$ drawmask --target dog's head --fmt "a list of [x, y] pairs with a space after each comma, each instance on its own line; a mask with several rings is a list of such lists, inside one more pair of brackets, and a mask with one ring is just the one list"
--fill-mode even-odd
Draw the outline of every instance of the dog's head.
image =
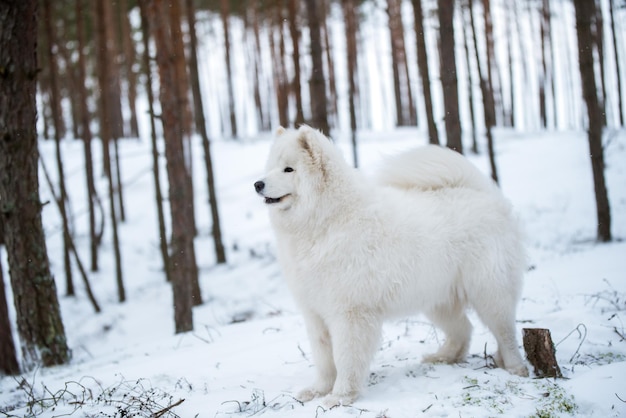
[[275, 140], [272, 146], [266, 168], [266, 173], [263, 179], [255, 182], [254, 186], [257, 193], [265, 198], [265, 203], [269, 205], [272, 209], [287, 210], [300, 203], [304, 200], [311, 200], [319, 197], [324, 188], [324, 183], [328, 182], [331, 156], [337, 152], [331, 142], [320, 132], [304, 124], [298, 130], [281, 128], [277, 130]]

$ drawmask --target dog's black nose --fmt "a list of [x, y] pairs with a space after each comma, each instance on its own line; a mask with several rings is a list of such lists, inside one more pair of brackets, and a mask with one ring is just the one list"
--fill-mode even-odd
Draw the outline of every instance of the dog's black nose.
[[262, 181], [258, 181], [254, 183], [254, 186], [257, 193], [259, 193], [264, 189], [265, 185], [266, 184]]

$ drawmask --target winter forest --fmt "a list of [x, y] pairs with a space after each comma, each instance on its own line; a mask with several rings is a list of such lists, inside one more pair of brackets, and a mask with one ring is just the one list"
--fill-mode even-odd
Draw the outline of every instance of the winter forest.
[[[626, 4], [625, 0], [10, 0], [0, 2], [0, 416], [251, 416], [365, 416], [369, 417], [456, 416], [626, 416], [626, 245], [626, 102]], [[477, 321], [469, 361], [462, 365], [421, 365], [419, 358], [442, 341], [435, 328], [419, 317], [389, 323], [362, 400], [352, 406], [329, 409], [297, 401], [292, 395], [314, 375], [303, 323], [281, 278], [266, 210], [251, 186], [262, 174], [273, 133], [279, 126], [296, 127], [306, 123], [331, 137], [351, 164], [369, 174], [381, 156], [431, 142], [463, 153], [498, 184], [519, 213], [527, 231], [530, 260], [517, 326], [550, 329], [565, 379], [530, 379], [510, 376], [493, 366], [491, 337]]]

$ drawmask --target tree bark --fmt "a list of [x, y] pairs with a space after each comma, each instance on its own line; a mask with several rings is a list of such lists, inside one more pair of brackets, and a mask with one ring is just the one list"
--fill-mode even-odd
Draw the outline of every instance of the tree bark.
[[440, 74], [443, 91], [445, 114], [445, 123], [447, 140], [446, 145], [450, 148], [460, 153], [463, 153], [463, 148], [461, 136], [461, 128], [459, 115], [458, 92], [458, 85], [455, 56], [454, 28], [453, 21], [455, 2], [454, 0], [438, 0], [438, 11], [440, 27]]
[[162, 108], [162, 118], [167, 164], [172, 229], [170, 265], [171, 269], [174, 301], [174, 316], [176, 333], [193, 330], [192, 300], [193, 292], [193, 284], [197, 279], [197, 269], [195, 264], [195, 252], [193, 242], [194, 232], [188, 185], [181, 125], [176, 91], [176, 71], [171, 57], [172, 49], [164, 7], [163, 0], [142, 0], [148, 7], [149, 26], [157, 47], [156, 57], [160, 76], [160, 100]]
[[595, 1], [585, 0], [574, 0], [579, 57], [579, 67], [582, 84], [583, 94], [587, 109], [588, 125], [588, 138], [594, 184], [597, 216], [597, 240], [604, 242], [611, 241], [611, 219], [610, 208], [604, 175], [604, 152], [602, 142], [602, 112], [597, 95], [597, 86], [594, 71], [593, 41], [592, 20], [595, 16]]
[[[276, 96], [278, 110], [279, 124], [284, 127], [289, 126], [289, 108], [288, 83], [285, 65], [285, 50], [283, 30], [283, 19], [281, 7], [276, 7], [275, 22], [274, 26], [268, 32], [273, 64], [272, 66], [273, 72], [274, 87]], [[278, 46], [275, 40], [276, 36], [276, 30], [278, 33]]]
[[472, 13], [468, 3], [464, 2], [461, 7], [462, 13], [464, 17], [463, 20], [463, 39], [464, 43], [463, 45], [465, 54], [468, 77], [468, 107], [470, 111], [470, 115], [472, 134], [472, 146], [471, 150], [474, 154], [478, 154], [477, 134], [475, 114], [474, 103], [474, 88], [473, 71], [471, 67], [471, 55], [468, 40], [469, 36], [466, 29], [471, 26], [465, 24], [466, 20], [465, 17], [467, 13]]
[[238, 131], [235, 107], [234, 90], [232, 76], [230, 49], [230, 28], [229, 19], [230, 13], [228, 0], [220, 0], [221, 7], [220, 10], [223, 24], [225, 59], [227, 71], [228, 104], [231, 137], [236, 138], [238, 137]]
[[536, 377], [543, 378], [563, 378], [562, 374], [555, 356], [555, 351], [549, 329], [525, 328], [523, 331], [523, 344], [528, 360], [533, 366]]
[[496, 167], [495, 157], [494, 142], [492, 132], [492, 128], [495, 124], [495, 116], [494, 111], [495, 107], [492, 102], [493, 100], [493, 94], [491, 93], [489, 85], [483, 74], [482, 66], [479, 53], [478, 52], [476, 31], [473, 14], [473, 0], [468, 0], [470, 19], [470, 23], [475, 52], [476, 56], [477, 70], [480, 80], [480, 87], [483, 100], [484, 119], [488, 149], [488, 153], [491, 170], [491, 177], [498, 184], [497, 165]]
[[[54, 127], [55, 152], [59, 180], [60, 198], [60, 213], [63, 230], [63, 253], [66, 284], [66, 295], [71, 296], [75, 295], [73, 280], [72, 268], [71, 264], [69, 242], [71, 238], [70, 233], [66, 205], [68, 198], [67, 191], [65, 185], [65, 177], [62, 157], [61, 152], [61, 126], [62, 114], [59, 107], [53, 105], [52, 110], [52, 116]], [[56, 45], [56, 35], [54, 25], [54, 18], [52, 12], [51, 0], [43, 0], [44, 14], [44, 22], [47, 41], [47, 49], [46, 53], [48, 58], [49, 69], [50, 92], [52, 101], [60, 103], [60, 97], [55, 49]]]
[[[136, 107], [136, 98], [137, 94], [136, 89], [136, 75], [133, 69], [136, 55], [129, 21], [127, 0], [120, 0], [119, 6], [120, 10], [121, 27], [122, 49], [124, 51], [122, 59], [124, 63], [125, 69], [126, 80], [128, 84], [128, 91], [127, 95], [129, 107], [130, 117], [129, 123], [130, 127], [129, 135], [133, 137], [139, 137], [139, 132]], [[81, 24], [78, 19], [77, 25]]]
[[201, 94], [197, 55], [197, 41], [195, 27], [195, 13], [192, 0], [187, 0], [187, 19], [189, 28], [190, 44], [190, 61], [189, 66], [190, 70], [192, 91], [194, 103], [195, 124], [201, 136], [204, 153], [205, 168], [207, 173], [207, 187], [209, 195], [209, 203], [211, 212], [212, 226], [212, 232], [217, 264], [221, 264], [226, 263], [226, 256], [223, 244], [217, 200], [210, 147], [210, 143], [207, 131]]
[[150, 55], [149, 28], [147, 13], [144, 2], [139, 2], [141, 21], [144, 52], [143, 53], [143, 62], [146, 73], [146, 90], [148, 98], [148, 102], [150, 119], [153, 172], [153, 178], [155, 189], [155, 196], [157, 211], [159, 234], [159, 244], [166, 281], [171, 283], [172, 279], [170, 264], [170, 259], [168, 251], [168, 243], [163, 203], [163, 198], [160, 177], [159, 155], [156, 132], [154, 108], [154, 100], [152, 86], [152, 72]]
[[431, 90], [431, 85], [425, 39], [423, 10], [422, 9], [422, 0], [412, 0], [414, 15], [417, 50], [417, 57], [418, 67], [422, 84], [422, 90], [426, 114], [429, 138], [429, 143], [439, 145], [439, 137], [434, 117]]
[[610, 0], [610, 4], [609, 8], [610, 12], [610, 24], [611, 28], [612, 38], [614, 57], [616, 68], [617, 89], [618, 101], [618, 108], [619, 120], [620, 126], [624, 127], [625, 112], [623, 103], [622, 92], [621, 72], [620, 67], [620, 60], [618, 51], [618, 47], [616, 31], [614, 17], [614, 0]]
[[354, 0], [346, 0], [342, 2], [343, 13], [345, 22], [345, 29], [347, 56], [348, 92], [348, 97], [351, 137], [353, 149], [353, 158], [354, 166], [358, 168], [358, 155], [356, 134], [357, 128], [356, 112], [357, 88], [357, 42], [358, 22], [356, 14], [357, 5]]
[[325, 135], [329, 135], [330, 128], [328, 118], [326, 88], [324, 72], [320, 17], [318, 13], [318, 8], [315, 0], [305, 0], [309, 29], [312, 64], [312, 72], [310, 80], [311, 102], [312, 115], [310, 122], [311, 126], [322, 131]]
[[[92, 151], [91, 147], [92, 139], [92, 134], [90, 126], [90, 118], [87, 100], [87, 93], [85, 85], [86, 81], [86, 67], [84, 50], [84, 32], [83, 19], [77, 19], [76, 25], [78, 52], [78, 74], [79, 72], [78, 94], [80, 118], [80, 122], [82, 127], [82, 138], [84, 145], [84, 154], [88, 202], [89, 220], [90, 251], [91, 271], [98, 271], [98, 241], [96, 231], [95, 208], [97, 197], [97, 191], [95, 186]], [[75, 7], [76, 16], [83, 16], [83, 0], [75, 0]]]
[[4, 237], [3, 219], [0, 216], [0, 373], [8, 375], [14, 375], [19, 373], [19, 367], [9, 315], [2, 263], [2, 250], [4, 243], [3, 237]]
[[41, 218], [41, 204], [39, 199], [37, 135], [36, 130], [36, 78], [38, 69], [36, 52], [37, 38], [38, 0], [21, 0], [0, 3], [0, 66], [2, 77], [0, 88], [0, 213], [3, 218], [7, 251], [17, 319], [17, 328], [21, 341], [24, 367], [27, 371], [40, 364], [48, 366], [66, 363], [70, 357], [59, 307], [55, 282], [51, 274]]
[[387, 0], [387, 6], [388, 22], [390, 33], [392, 61], [392, 66], [394, 81], [394, 88], [396, 107], [396, 122], [398, 126], [411, 126], [417, 124], [415, 106], [413, 101], [406, 57], [406, 50], [404, 40], [404, 30], [402, 20], [401, 1], [397, 0]]
[[110, 143], [113, 138], [111, 129], [114, 124], [111, 118], [110, 111], [111, 107], [109, 90], [111, 85], [111, 70], [109, 69], [111, 53], [108, 40], [111, 36], [106, 34], [110, 29], [107, 23], [111, 20], [107, 15], [110, 11], [110, 5], [107, 7], [108, 0], [97, 0], [94, 6], [97, 40], [97, 70], [98, 80], [101, 92], [99, 100], [100, 126], [100, 135], [102, 143], [104, 168], [108, 183], [109, 207], [116, 274], [116, 280], [119, 302], [124, 302], [126, 297], [122, 271], [122, 263], [117, 221], [115, 200], [114, 174], [112, 170], [110, 154]]
[[292, 56], [294, 68], [294, 77], [292, 85], [292, 89], [294, 93], [295, 98], [296, 114], [294, 124], [297, 127], [304, 123], [304, 116], [302, 100], [301, 85], [300, 49], [299, 47], [301, 35], [300, 26], [298, 20], [299, 12], [299, 0], [288, 0], [289, 28], [293, 51]]

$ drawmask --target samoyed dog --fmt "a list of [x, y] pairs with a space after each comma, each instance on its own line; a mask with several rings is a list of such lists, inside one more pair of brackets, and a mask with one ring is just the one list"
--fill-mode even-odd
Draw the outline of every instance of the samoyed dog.
[[496, 364], [516, 375], [527, 376], [528, 372], [520, 353], [516, 337], [515, 316], [526, 261], [521, 232], [511, 207], [494, 183], [458, 153], [441, 147], [427, 146], [387, 160], [376, 182], [371, 181], [346, 163], [338, 150], [322, 133], [307, 126], [295, 130], [279, 128], [269, 156], [265, 177], [254, 184], [257, 193], [265, 199], [276, 236], [279, 261], [289, 287], [303, 313], [317, 371], [316, 382], [296, 395], [301, 402], [322, 396], [324, 406], [347, 405], [355, 400], [369, 373], [369, 365], [379, 344], [383, 320], [394, 316], [424, 313], [445, 335], [445, 341], [438, 351], [423, 358], [427, 363], [454, 363], [463, 361], [468, 351], [472, 329], [465, 310], [472, 308], [497, 339]]

